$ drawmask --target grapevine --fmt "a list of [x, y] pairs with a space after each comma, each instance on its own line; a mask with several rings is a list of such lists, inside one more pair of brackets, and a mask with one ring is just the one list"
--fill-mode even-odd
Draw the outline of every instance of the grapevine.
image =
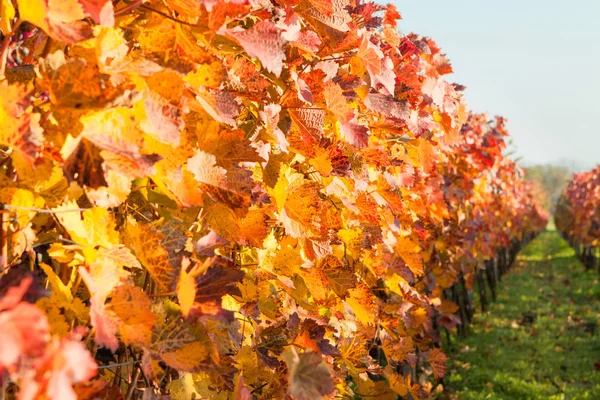
[[427, 398], [446, 373], [441, 337], [443, 330], [464, 329], [472, 309], [457, 292], [472, 293], [476, 282], [487, 278], [492, 288], [521, 245], [544, 229], [547, 219], [517, 163], [504, 155], [508, 135], [505, 119], [469, 112], [461, 93], [465, 88], [444, 79], [453, 69], [434, 41], [414, 34], [402, 35], [396, 29], [400, 15], [394, 6], [349, 0], [195, 1], [1, 0], [0, 93], [0, 197], [2, 225], [0, 232], [0, 380], [5, 391], [19, 399], [171, 398], [175, 399], [376, 398]]

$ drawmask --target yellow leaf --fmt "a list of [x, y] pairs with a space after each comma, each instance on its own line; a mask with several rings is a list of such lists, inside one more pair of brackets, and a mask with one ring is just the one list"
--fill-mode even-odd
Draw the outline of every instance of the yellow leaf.
[[70, 326], [66, 319], [65, 315], [57, 305], [49, 298], [45, 297], [40, 299], [36, 302], [36, 306], [42, 310], [45, 313], [48, 320], [48, 324], [50, 325], [50, 333], [59, 337], [63, 337], [67, 335], [70, 330]]
[[282, 243], [280, 249], [272, 260], [273, 269], [275, 273], [290, 277], [297, 273], [304, 262], [301, 255], [299, 246], [294, 246], [293, 241], [288, 239], [288, 243]]
[[225, 400], [229, 399], [228, 393], [225, 391], [218, 391], [215, 387], [211, 385], [211, 378], [209, 374], [204, 372], [201, 372], [196, 374], [186, 373], [182, 374], [180, 378], [167, 384], [167, 388], [170, 392], [168, 397], [174, 400], [204, 399], [221, 400]]
[[169, 397], [174, 400], [187, 400], [195, 398], [202, 398], [202, 396], [195, 390], [193, 377], [191, 373], [184, 373], [179, 379], [172, 381], [167, 384], [167, 388], [169, 391]]
[[100, 67], [101, 67], [101, 71], [109, 66], [122, 60], [126, 56], [129, 51], [129, 48], [120, 30], [114, 28], [100, 27], [99, 32], [96, 38], [95, 47], [96, 56]]
[[43, 0], [17, 0], [18, 7], [21, 20], [29, 22], [47, 31], [46, 17], [47, 12], [48, 13], [47, 1]]
[[220, 61], [215, 61], [209, 64], [200, 64], [196, 70], [189, 73], [182, 79], [195, 91], [201, 91], [203, 87], [218, 89], [224, 77], [225, 77], [223, 67]]
[[221, 203], [217, 203], [210, 209], [205, 218], [206, 223], [217, 233], [228, 241], [235, 242], [240, 233], [240, 229], [236, 215], [232, 209]]
[[177, 295], [181, 309], [181, 312], [184, 317], [187, 317], [192, 306], [194, 302], [196, 294], [196, 285], [194, 277], [187, 273], [186, 268], [181, 268], [179, 280], [177, 286]]
[[359, 258], [362, 250], [363, 234], [362, 230], [359, 228], [355, 228], [351, 229], [342, 229], [338, 231], [338, 237], [342, 240], [346, 247], [347, 254], [351, 256], [355, 259]]
[[56, 211], [66, 211], [56, 213], [57, 218], [68, 232], [72, 240], [81, 245], [84, 254], [89, 264], [96, 259], [97, 254], [96, 247], [111, 248], [120, 242], [119, 234], [115, 229], [116, 225], [112, 216], [106, 208], [98, 207], [92, 208], [82, 212], [83, 220], [82, 220], [78, 211], [71, 211], [79, 208], [76, 202], [72, 201], [56, 207]]
[[131, 191], [131, 182], [130, 178], [122, 174], [117, 173], [111, 169], [105, 175], [105, 179], [108, 185], [108, 186], [99, 188], [94, 190], [88, 190], [87, 195], [97, 206], [109, 208], [112, 207], [116, 207], [123, 203], [127, 198]]
[[52, 288], [52, 295], [55, 299], [56, 302], [59, 307], [66, 307], [73, 301], [73, 297], [70, 289], [65, 286], [62, 281], [55, 273], [53, 269], [48, 265], [44, 263], [40, 263], [40, 268], [41, 267], [48, 278], [48, 282], [49, 282]]
[[15, 10], [12, 4], [11, 0], [1, 0], [0, 5], [0, 29], [6, 38], [12, 31], [11, 25], [13, 20], [15, 16]]
[[[28, 190], [8, 187], [0, 188], [0, 203], [2, 203], [24, 208], [41, 208], [44, 204], [44, 200]], [[19, 209], [13, 210], [17, 218], [20, 228], [26, 227], [30, 220], [34, 217], [36, 213], [35, 211], [31, 211]]]
[[373, 325], [377, 314], [377, 306], [375, 302], [374, 296], [370, 293], [369, 289], [363, 286], [353, 289], [349, 289], [350, 296], [344, 300], [351, 309], [357, 319], [365, 325]]

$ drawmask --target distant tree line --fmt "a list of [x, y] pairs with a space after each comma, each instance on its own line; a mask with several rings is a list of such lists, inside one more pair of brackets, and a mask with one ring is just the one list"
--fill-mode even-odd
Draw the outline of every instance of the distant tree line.
[[537, 194], [538, 200], [542, 206], [552, 214], [554, 214], [557, 201], [567, 181], [576, 170], [575, 166], [560, 164], [541, 164], [525, 167], [526, 173], [526, 178], [534, 182], [538, 187]]

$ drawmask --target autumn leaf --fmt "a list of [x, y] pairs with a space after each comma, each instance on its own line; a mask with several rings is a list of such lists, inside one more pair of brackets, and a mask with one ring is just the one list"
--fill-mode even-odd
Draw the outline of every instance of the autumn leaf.
[[369, 134], [369, 130], [366, 126], [349, 122], [340, 126], [340, 130], [341, 136], [349, 143], [357, 148], [362, 148], [368, 146]]
[[69, 202], [56, 208], [59, 212], [58, 219], [65, 228], [73, 241], [81, 246], [81, 249], [86, 258], [90, 263], [96, 260], [97, 254], [96, 247], [100, 247], [105, 249], [109, 249], [118, 244], [120, 240], [116, 229], [116, 225], [113, 217], [106, 208], [97, 207], [86, 210], [80, 215], [78, 211], [66, 212], [61, 212], [64, 210], [78, 210], [78, 205], [74, 202]]
[[15, 16], [15, 9], [11, 1], [2, 1], [0, 4], [0, 29], [5, 36], [11, 33], [12, 29], [11, 24], [12, 26], [12, 21]]
[[399, 237], [397, 244], [397, 252], [408, 266], [415, 276], [419, 276], [424, 273], [422, 256], [418, 254], [421, 250], [419, 244], [409, 237]]
[[[87, 39], [92, 37], [92, 30], [90, 25], [81, 20], [86, 16], [82, 4], [75, 0], [68, 0], [57, 3], [52, 3], [48, 0], [18, 0], [17, 3], [21, 20], [27, 21], [37, 26], [42, 29], [50, 36], [56, 40], [67, 43], [73, 43]], [[86, 4], [90, 4], [87, 0], [83, 0]]]
[[186, 268], [182, 268], [180, 271], [180, 276], [178, 281], [176, 290], [183, 317], [186, 318], [189, 314], [194, 302], [196, 295], [197, 288], [196, 287], [195, 277], [191, 274], [187, 272]]
[[144, 354], [142, 360], [142, 364], [145, 374], [153, 379], [164, 369], [159, 365], [163, 362], [167, 365], [181, 371], [188, 372], [196, 372], [213, 362], [218, 361], [215, 357], [210, 339], [206, 337], [201, 341], [197, 339], [183, 323], [175, 318], [168, 321], [159, 318], [153, 330], [150, 345], [144, 348]]
[[297, 353], [293, 347], [291, 350], [287, 350], [282, 354], [287, 363], [288, 371], [289, 393], [295, 400], [308, 400], [319, 399], [326, 395], [330, 394], [335, 390], [334, 386], [329, 368], [325, 365], [321, 357], [317, 354], [313, 352]]
[[299, 108], [290, 110], [289, 113], [292, 120], [303, 134], [314, 140], [318, 140], [323, 134], [323, 129], [325, 112], [323, 110], [314, 108]]
[[408, 103], [404, 101], [400, 101], [390, 96], [379, 94], [369, 94], [365, 99], [365, 106], [373, 111], [389, 117], [406, 120], [409, 118], [409, 112]]
[[320, 6], [320, 1], [303, 0], [294, 10], [307, 18], [317, 23], [322, 24], [332, 29], [342, 32], [346, 32], [350, 29], [348, 24], [352, 20], [345, 8], [348, 3], [346, 0], [335, 0], [331, 1], [332, 14], [329, 12], [331, 9]]
[[372, 77], [381, 74], [381, 67], [382, 55], [367, 38], [363, 36], [362, 40], [357, 52], [356, 56], [361, 62], [368, 72]]
[[46, 344], [50, 339], [48, 323], [43, 313], [34, 305], [20, 301], [32, 282], [32, 278], [26, 278], [18, 286], [14, 286], [9, 289], [4, 297], [0, 299], [0, 322], [4, 328], [0, 332], [0, 372], [6, 371], [13, 372], [19, 359], [24, 356], [35, 357], [44, 354]]
[[385, 9], [384, 24], [394, 27], [396, 26], [397, 20], [401, 19], [401, 15], [397, 10], [396, 6], [392, 4], [388, 4]]
[[325, 85], [323, 93], [328, 109], [334, 114], [341, 124], [346, 124], [354, 118], [355, 112], [348, 104], [339, 85], [332, 82], [329, 82]]
[[168, 292], [175, 288], [181, 266], [182, 258], [182, 251], [187, 240], [183, 234], [172, 227], [165, 226], [161, 227], [157, 224], [144, 224], [136, 222], [130, 219], [128, 222], [124, 232], [126, 244], [133, 252], [139, 260], [144, 268], [148, 271], [160, 289]]
[[107, 306], [107, 310], [113, 313], [120, 320], [117, 324], [120, 335], [124, 343], [128, 345], [133, 344], [140, 346], [149, 345], [152, 335], [152, 329], [156, 323], [157, 317], [151, 310], [151, 301], [143, 291], [138, 287], [132, 286], [128, 284], [121, 284], [115, 288], [111, 295], [111, 300]]
[[69, 400], [76, 400], [77, 397], [72, 384], [89, 380], [96, 375], [97, 371], [96, 363], [81, 341], [74, 337], [68, 337], [60, 340], [54, 338], [49, 345], [44, 354], [37, 362], [35, 372], [25, 377], [23, 381], [20, 396], [25, 399], [42, 398], [57, 398]]
[[225, 31], [239, 42], [249, 56], [258, 58], [266, 69], [274, 74], [278, 77], [281, 73], [285, 56], [283, 49], [284, 42], [278, 27], [267, 21], [261, 21], [254, 25], [249, 29], [233, 29]]
[[429, 351], [428, 360], [433, 370], [434, 376], [437, 379], [443, 378], [446, 373], [446, 369], [445, 364], [448, 358], [439, 348], [434, 348]]
[[113, 3], [109, 0], [78, 0], [82, 7], [85, 15], [89, 17], [96, 22], [101, 25], [108, 26], [108, 27], [113, 26], [115, 21], [114, 18]]
[[199, 90], [196, 99], [207, 113], [217, 121], [219, 122], [228, 124], [232, 126], [236, 126], [236, 118], [238, 117], [240, 110], [236, 97], [232, 94], [224, 91], [208, 89], [210, 90]]
[[6, 147], [11, 156], [16, 169], [18, 170], [32, 168], [40, 150], [44, 142], [44, 137], [39, 126], [39, 115], [31, 113], [31, 88], [23, 87], [19, 85], [9, 85], [4, 81], [0, 83], [0, 90], [3, 94], [0, 100], [0, 122], [3, 128], [0, 134], [0, 144]]

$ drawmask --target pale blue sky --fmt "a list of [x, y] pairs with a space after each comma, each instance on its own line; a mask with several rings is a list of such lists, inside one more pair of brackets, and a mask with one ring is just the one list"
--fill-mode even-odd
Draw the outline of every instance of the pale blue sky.
[[519, 155], [525, 164], [572, 161], [583, 167], [591, 167], [600, 160], [600, 0], [393, 0], [403, 18], [398, 25], [402, 33], [414, 32], [433, 38], [449, 58], [455, 72], [446, 79], [468, 86], [465, 94], [470, 110], [508, 117], [508, 127]]

